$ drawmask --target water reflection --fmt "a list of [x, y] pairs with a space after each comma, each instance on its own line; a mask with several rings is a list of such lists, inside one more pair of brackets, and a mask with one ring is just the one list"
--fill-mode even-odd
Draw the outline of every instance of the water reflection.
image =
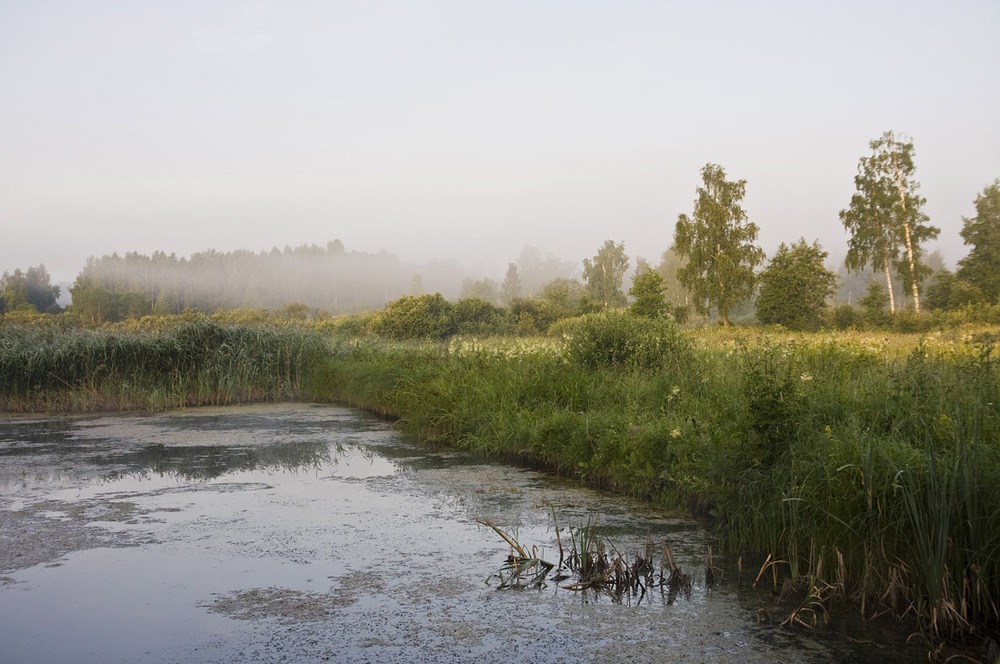
[[[128, 477], [138, 479], [155, 476], [188, 481], [212, 481], [230, 474], [254, 471], [317, 471], [342, 464], [347, 459], [375, 464], [377, 455], [368, 447], [353, 443], [373, 431], [384, 430], [386, 426], [356, 418], [345, 421], [339, 411], [310, 410], [309, 406], [296, 406], [297, 417], [290, 421], [287, 408], [272, 405], [152, 415], [96, 416], [68, 416], [45, 419], [16, 417], [0, 418], [0, 486], [26, 486], [30, 483], [60, 483], [73, 480], [112, 482]], [[393, 455], [404, 459], [413, 453], [401, 452]]]
[[159, 444], [142, 447], [137, 450], [115, 454], [90, 456], [86, 462], [98, 467], [121, 467], [115, 471], [103, 473], [100, 477], [105, 481], [115, 481], [126, 477], [143, 478], [151, 475], [176, 477], [186, 480], [210, 480], [241, 471], [272, 470], [296, 471], [302, 469], [320, 469], [328, 465], [334, 465], [346, 450], [342, 445], [332, 448], [325, 442], [309, 443], [278, 443], [261, 447], [239, 447], [197, 446], [175, 447]]

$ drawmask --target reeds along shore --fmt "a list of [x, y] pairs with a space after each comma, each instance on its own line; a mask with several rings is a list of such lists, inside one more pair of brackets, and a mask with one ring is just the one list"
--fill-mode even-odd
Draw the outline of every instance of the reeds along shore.
[[305, 328], [222, 324], [203, 319], [190, 321], [179, 320], [145, 329], [125, 330], [97, 330], [34, 326], [0, 325], [0, 412], [22, 412], [124, 410], [158, 410], [195, 405], [224, 404], [301, 397], [309, 369], [318, 365], [326, 346], [319, 334]]
[[399, 418], [401, 428], [421, 438], [527, 461], [624, 493], [675, 506], [679, 502], [711, 517], [730, 551], [772, 557], [770, 567], [814, 607], [845, 603], [858, 608], [865, 616], [890, 615], [912, 620], [931, 644], [996, 637], [1000, 629], [1000, 364], [994, 335], [927, 336], [901, 350], [894, 338], [850, 335], [769, 336], [764, 334], [689, 337], [668, 325], [659, 329], [622, 318], [574, 330], [568, 340], [453, 340], [448, 344], [392, 344], [369, 339], [341, 341], [325, 374], [324, 394]]

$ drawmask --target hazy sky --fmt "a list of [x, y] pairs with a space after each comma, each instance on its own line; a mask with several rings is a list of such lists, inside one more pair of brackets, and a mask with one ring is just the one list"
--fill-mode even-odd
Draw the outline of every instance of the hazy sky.
[[91, 255], [162, 250], [185, 256], [204, 249], [263, 249], [342, 239], [349, 250], [387, 250], [407, 260], [454, 258], [474, 269], [498, 277], [526, 243], [575, 262], [594, 254], [605, 239], [625, 242], [627, 252], [655, 262], [670, 243], [678, 213], [689, 213], [706, 162], [722, 164], [731, 179], [747, 179], [746, 210], [761, 229], [759, 241], [769, 256], [780, 241], [817, 240], [833, 255], [843, 256], [846, 238], [837, 213], [850, 202], [857, 165], [869, 142], [888, 129], [913, 139], [926, 213], [942, 229], [938, 247], [950, 263], [967, 253], [958, 232], [976, 197], [1000, 172], [1000, 1], [714, 2], [432, 0], [243, 2], [235, 0], [0, 0], [0, 272], [44, 263], [55, 281], [72, 281]]

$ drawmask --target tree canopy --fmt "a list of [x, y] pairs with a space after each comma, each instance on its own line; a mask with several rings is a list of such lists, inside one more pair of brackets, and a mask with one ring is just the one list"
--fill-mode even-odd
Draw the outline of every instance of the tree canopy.
[[740, 300], [749, 297], [753, 290], [755, 279], [755, 269], [764, 259], [764, 252], [755, 244], [759, 227], [748, 220], [748, 216], [741, 206], [746, 191], [746, 180], [728, 181], [722, 166], [709, 163], [701, 170], [703, 186], [698, 187], [692, 217], [680, 213], [675, 227], [674, 251], [688, 262], [677, 271], [678, 278], [694, 297], [694, 303], [700, 313], [707, 314], [710, 308], [715, 309], [724, 325], [728, 325], [730, 311]]
[[634, 299], [629, 308], [629, 312], [640, 317], [651, 318], [664, 318], [669, 312], [669, 306], [664, 297], [665, 285], [662, 276], [653, 269], [646, 269], [635, 276], [629, 293]]
[[61, 290], [59, 286], [53, 286], [49, 275], [44, 265], [40, 265], [36, 267], [30, 267], [25, 270], [15, 269], [13, 273], [5, 271], [0, 279], [0, 314], [6, 310], [33, 309], [41, 313], [54, 313], [60, 310], [57, 301]]
[[835, 291], [837, 276], [823, 265], [828, 253], [822, 250], [818, 242], [809, 244], [803, 238], [790, 246], [782, 243], [764, 271], [759, 276], [760, 287], [756, 302], [758, 319], [765, 324], [779, 324], [793, 330], [816, 330], [822, 325], [824, 312], [827, 306], [826, 300]]
[[1000, 178], [986, 188], [975, 200], [976, 215], [972, 218], [963, 218], [963, 227], [960, 232], [965, 244], [971, 246], [969, 254], [958, 262], [957, 277], [975, 288], [983, 300], [996, 304], [1000, 298]]

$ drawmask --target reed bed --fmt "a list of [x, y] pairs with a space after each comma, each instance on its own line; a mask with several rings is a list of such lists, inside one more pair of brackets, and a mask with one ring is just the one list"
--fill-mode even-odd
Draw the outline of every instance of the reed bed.
[[0, 411], [15, 412], [119, 410], [155, 410], [195, 405], [222, 404], [291, 398], [305, 394], [310, 368], [319, 365], [326, 348], [323, 337], [304, 328], [222, 324], [201, 320], [128, 331], [113, 329], [94, 330], [51, 327], [4, 325], [0, 329]]
[[987, 332], [905, 338], [829, 334], [801, 335], [754, 333], [674, 336], [670, 331], [627, 361], [592, 362], [568, 343], [539, 342], [536, 349], [506, 352], [486, 339], [460, 344], [406, 348], [375, 340], [341, 346], [328, 367], [326, 394], [395, 416], [404, 430], [429, 441], [439, 441], [534, 464], [620, 492], [673, 506], [681, 503], [713, 520], [725, 548], [748, 559], [772, 556], [769, 571], [800, 592], [799, 624], [823, 615], [823, 607], [849, 603], [868, 617], [887, 615], [910, 621], [929, 644], [1000, 637], [1000, 368], [996, 336]]

